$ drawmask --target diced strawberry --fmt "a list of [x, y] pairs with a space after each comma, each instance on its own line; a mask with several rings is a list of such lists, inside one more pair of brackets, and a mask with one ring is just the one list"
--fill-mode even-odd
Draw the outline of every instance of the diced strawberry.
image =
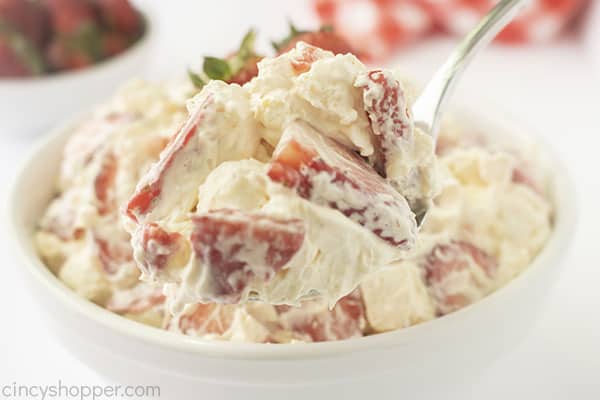
[[404, 198], [361, 158], [344, 146], [324, 136], [305, 124], [296, 124], [285, 131], [274, 153], [273, 161], [267, 174], [272, 180], [294, 189], [298, 195], [317, 204], [337, 210], [353, 221], [368, 229], [392, 246], [407, 248], [413, 244], [416, 228], [414, 218]]
[[270, 281], [280, 269], [284, 267], [302, 247], [305, 233], [302, 221], [297, 219], [280, 219], [257, 213], [248, 213], [236, 210], [223, 209], [192, 216], [193, 228], [191, 236], [192, 247], [196, 258], [207, 271], [210, 277], [208, 300], [224, 303], [234, 303], [239, 301], [241, 294], [251, 281], [257, 279], [264, 282]]
[[144, 283], [139, 283], [129, 290], [121, 291], [116, 291], [106, 304], [106, 308], [113, 312], [121, 314], [139, 314], [144, 312], [164, 303], [165, 298], [160, 287], [156, 287], [150, 286]]
[[160, 183], [162, 182], [158, 179], [150, 184], [137, 191], [127, 204], [127, 215], [136, 222], [138, 218], [137, 215], [147, 213], [150, 209], [154, 200], [160, 196], [161, 192]]
[[[438, 313], [445, 314], [457, 310], [484, 296], [489, 289], [486, 284], [486, 280], [491, 280], [495, 276], [498, 266], [497, 260], [479, 248], [469, 243], [461, 241], [453, 241], [448, 244], [437, 245], [425, 259], [424, 265], [426, 282], [438, 304]], [[475, 292], [477, 298], [472, 297]]]
[[163, 271], [168, 266], [169, 262], [179, 251], [183, 249], [185, 245], [183, 236], [176, 232], [168, 232], [155, 223], [146, 223], [140, 229], [142, 230], [141, 241], [141, 247], [143, 251], [141, 255], [141, 259], [137, 259], [138, 263], [143, 271], [150, 272], [150, 274], [159, 273]]
[[369, 118], [374, 140], [375, 153], [370, 161], [376, 170], [385, 177], [386, 173], [386, 163], [399, 152], [402, 145], [401, 139], [409, 140], [412, 134], [413, 124], [405, 94], [402, 89], [400, 84], [389, 71], [374, 70], [359, 78], [360, 86], [363, 90], [363, 98], [365, 110]]
[[302, 53], [298, 56], [292, 59], [291, 63], [293, 68], [297, 74], [301, 74], [305, 72], [309, 71], [313, 63], [319, 59], [317, 52], [317, 48], [312, 46], [307, 46], [302, 49]]
[[196, 304], [187, 312], [173, 322], [177, 323], [177, 330], [184, 334], [201, 336], [210, 334], [221, 335], [227, 331], [230, 327], [233, 319], [233, 310], [232, 306], [223, 305], [212, 303]]
[[362, 336], [366, 323], [364, 305], [359, 289], [344, 297], [339, 300], [332, 310], [326, 309], [320, 312], [311, 312], [310, 304], [305, 304], [299, 307], [281, 306], [275, 307], [279, 314], [282, 327], [291, 331], [298, 339], [316, 342], [348, 339], [349, 338]]
[[94, 0], [100, 12], [101, 17], [105, 24], [112, 29], [128, 35], [133, 35], [140, 32], [142, 28], [142, 20], [138, 12], [136, 11], [128, 0]]
[[44, 231], [49, 232], [57, 236], [64, 241], [77, 240], [83, 238], [85, 233], [83, 228], [75, 226], [76, 220], [76, 214], [67, 191], [67, 194], [54, 200], [41, 224], [41, 229]]
[[139, 118], [139, 115], [132, 113], [119, 113], [113, 112], [106, 115], [101, 115], [87, 119], [75, 128], [66, 145], [63, 151], [63, 160], [61, 164], [60, 179], [61, 186], [70, 186], [78, 174], [92, 162], [96, 156], [105, 154], [108, 144], [107, 138], [117, 129], [131, 123]]
[[108, 274], [114, 274], [118, 272], [125, 263], [133, 262], [133, 252], [128, 239], [128, 235], [124, 234], [120, 237], [104, 237], [98, 232], [93, 232], [93, 237], [101, 264], [104, 270]]
[[197, 151], [192, 144], [194, 138], [198, 134], [198, 130], [205, 116], [205, 112], [214, 104], [212, 96], [208, 96], [205, 100], [180, 128], [161, 155], [160, 160], [154, 165], [152, 169], [140, 182], [134, 194], [127, 204], [125, 209], [126, 215], [134, 221], [138, 222], [140, 218], [151, 212], [158, 202], [162, 192], [163, 180], [173, 163], [179, 158], [186, 157], [188, 153], [193, 153]]
[[114, 189], [118, 166], [118, 161], [114, 153], [110, 152], [103, 159], [101, 169], [94, 181], [94, 188], [96, 197], [98, 204], [98, 211], [100, 215], [104, 215], [110, 212], [116, 208], [114, 196]]

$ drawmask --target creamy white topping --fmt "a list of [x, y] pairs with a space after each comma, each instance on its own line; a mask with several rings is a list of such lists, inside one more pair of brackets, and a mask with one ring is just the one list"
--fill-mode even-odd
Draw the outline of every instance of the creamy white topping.
[[[369, 79], [369, 71], [351, 55], [337, 56], [315, 49], [311, 67], [300, 72], [291, 63], [303, 56], [309, 47], [301, 43], [287, 55], [261, 61], [259, 77], [242, 87], [212, 81], [198, 96], [185, 105], [192, 92], [190, 85], [131, 83], [81, 124], [66, 147], [58, 183], [59, 196], [49, 205], [36, 234], [36, 246], [51, 270], [78, 294], [128, 318], [189, 335], [222, 340], [283, 343], [342, 339], [407, 327], [466, 306], [503, 286], [530, 264], [545, 243], [552, 229], [552, 207], [546, 196], [546, 171], [535, 155], [535, 148], [519, 143], [508, 146], [492, 143], [474, 131], [464, 129], [460, 120], [442, 127], [436, 163], [430, 139], [420, 131], [408, 129], [402, 139], [388, 137], [384, 176], [375, 186], [392, 184], [408, 201], [435, 199], [417, 239], [408, 207], [404, 208], [407, 225], [379, 226], [379, 217], [389, 211], [377, 199], [361, 195], [349, 181], [332, 179], [332, 172], [309, 168], [305, 162], [299, 170], [311, 185], [306, 195], [284, 175], [274, 181], [272, 167], [285, 148], [286, 131], [295, 129], [333, 139], [374, 165], [382, 149], [374, 136], [372, 116], [385, 115], [368, 105], [387, 101], [385, 87]], [[224, 236], [205, 252], [234, 254], [232, 272], [223, 276], [227, 287], [242, 287], [238, 300], [255, 300], [241, 305], [192, 304], [215, 290], [215, 273], [198, 257], [189, 238], [195, 227], [193, 217], [227, 220], [233, 228], [250, 220], [259, 221], [241, 232], [258, 235], [242, 242], [239, 236]], [[119, 224], [119, 207], [125, 207], [134, 192], [160, 181], [160, 193], [152, 197], [147, 209], [133, 208], [137, 221], [128, 215], [122, 219], [134, 242]], [[188, 117], [190, 140], [178, 149], [173, 144], [163, 152], [163, 163], [154, 164], [173, 133]], [[162, 268], [145, 270], [146, 279], [158, 285], [141, 282], [134, 258], [152, 261]], [[271, 242], [260, 239], [270, 225], [289, 235]], [[385, 239], [414, 239], [410, 253], [389, 244]], [[293, 245], [298, 222], [304, 235], [298, 250], [281, 266]], [[409, 100], [400, 84], [398, 110], [405, 110], [409, 129]], [[165, 309], [161, 286], [179, 313], [172, 317]], [[396, 74], [383, 71], [370, 77], [391, 85]], [[375, 129], [385, 133], [396, 127], [384, 118]], [[339, 167], [342, 163], [324, 153], [317, 160]], [[238, 212], [225, 219], [213, 211], [226, 209]], [[276, 306], [264, 302], [296, 304], [300, 307]], [[165, 155], [174, 155], [165, 167]], [[288, 225], [261, 219], [292, 222]], [[364, 208], [364, 213], [344, 212]], [[194, 123], [203, 125], [197, 133]], [[349, 169], [340, 168], [347, 178]]]

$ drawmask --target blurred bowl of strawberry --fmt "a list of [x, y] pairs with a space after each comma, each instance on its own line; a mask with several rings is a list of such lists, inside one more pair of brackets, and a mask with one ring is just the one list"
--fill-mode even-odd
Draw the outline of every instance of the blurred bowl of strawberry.
[[134, 75], [140, 74], [150, 53], [152, 29], [149, 17], [137, 9], [127, 0], [0, 0], [0, 121], [0, 131], [15, 135], [27, 135], [42, 129], [82, 108], [88, 107], [112, 92], [116, 84]]

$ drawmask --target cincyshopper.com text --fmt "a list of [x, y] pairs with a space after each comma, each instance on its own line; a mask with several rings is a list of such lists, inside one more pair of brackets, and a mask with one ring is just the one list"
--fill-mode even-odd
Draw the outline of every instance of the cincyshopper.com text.
[[99, 400], [122, 399], [155, 399], [160, 398], [160, 387], [155, 385], [68, 385], [59, 380], [56, 384], [42, 385], [21, 384], [14, 382], [0, 386], [0, 399], [4, 398], [11, 399], [27, 399], [44, 400], [48, 399], [75, 400]]

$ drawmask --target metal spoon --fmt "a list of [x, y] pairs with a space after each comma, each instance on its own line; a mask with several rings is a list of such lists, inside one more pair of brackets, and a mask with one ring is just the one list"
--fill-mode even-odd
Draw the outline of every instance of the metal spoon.
[[[443, 113], [458, 81], [463, 72], [477, 54], [491, 42], [496, 36], [527, 4], [529, 0], [501, 0], [459, 44], [425, 87], [413, 105], [412, 109], [415, 126], [432, 136], [435, 142], [437, 140], [439, 124]], [[416, 212], [418, 226], [421, 226], [428, 207], [424, 207]]]

